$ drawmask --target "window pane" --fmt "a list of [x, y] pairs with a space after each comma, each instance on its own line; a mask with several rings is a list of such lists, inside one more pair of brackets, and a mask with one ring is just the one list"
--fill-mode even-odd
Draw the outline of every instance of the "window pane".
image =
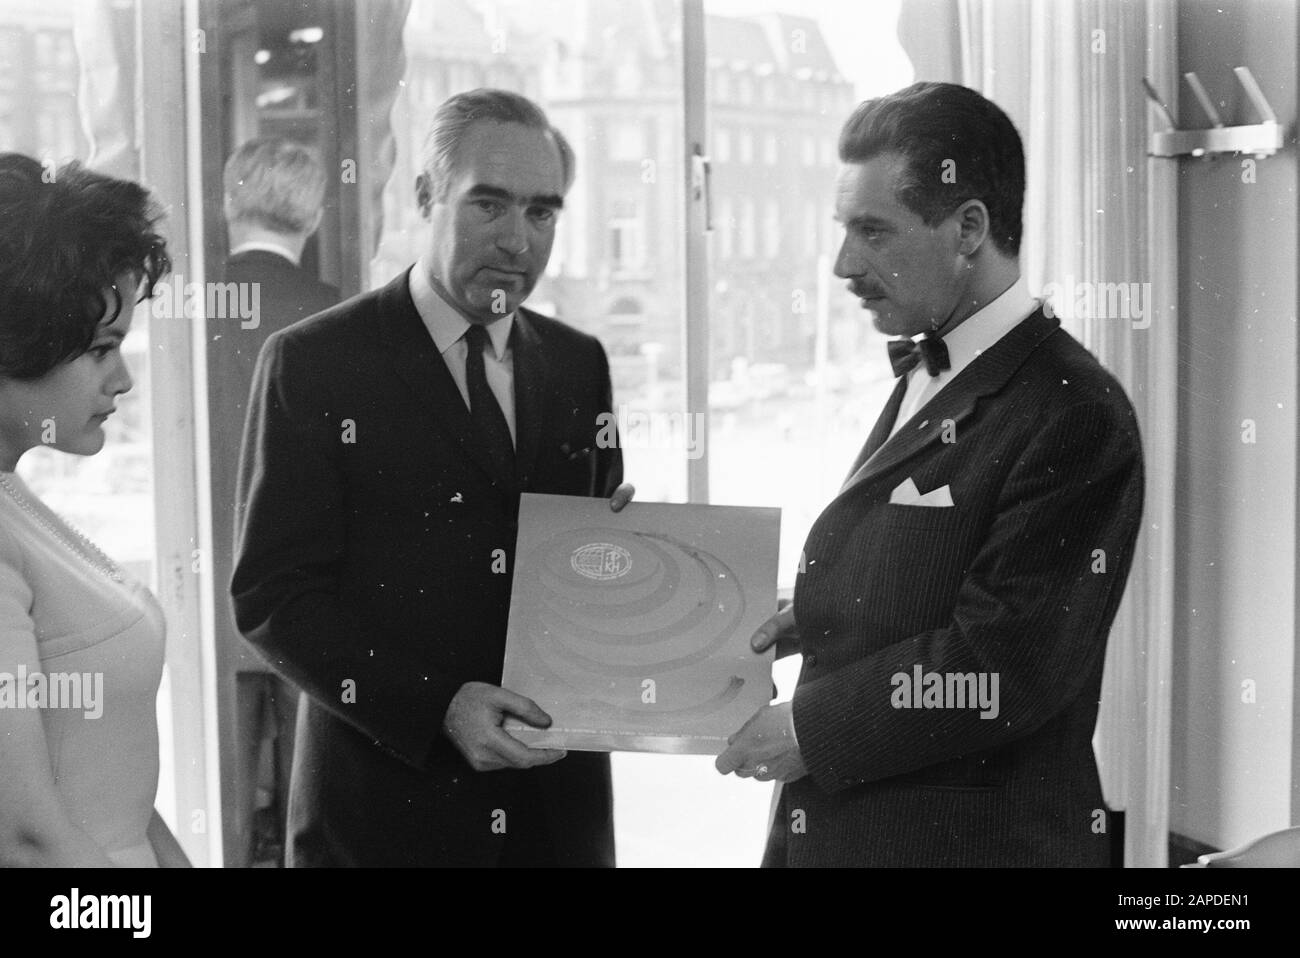
[[[625, 470], [641, 501], [685, 501], [689, 431], [637, 430], [637, 422], [684, 422], [683, 300], [682, 67], [679, 3], [507, 2], [493, 4], [490, 18], [466, 2], [413, 3], [406, 27], [407, 74], [392, 117], [397, 144], [396, 166], [385, 195], [384, 234], [369, 279], [375, 287], [418, 259], [428, 238], [412, 194], [423, 138], [435, 108], [451, 94], [493, 82], [536, 99], [576, 151], [576, 179], [562, 215], [548, 273], [527, 304], [599, 337], [609, 355], [625, 453]], [[765, 798], [717, 775], [710, 757], [621, 754], [613, 755], [618, 860], [623, 865], [754, 864], [762, 832]], [[735, 796], [744, 791], [749, 815], [737, 813]]]
[[883, 341], [855, 300], [831, 273], [841, 233], [832, 220], [838, 129], [859, 100], [910, 83], [911, 67], [893, 39], [899, 4], [852, 5], [804, 0], [708, 0], [706, 27], [710, 64], [728, 65], [737, 88], [772, 89], [772, 98], [709, 102], [712, 127], [742, 130], [744, 139], [763, 143], [762, 162], [714, 160], [714, 209], [738, 212], [734, 248], [726, 225], [717, 216], [711, 246], [710, 357], [710, 499], [716, 503], [782, 507], [780, 586], [792, 588], [802, 546], [813, 521], [835, 494], [893, 386]]
[[[453, 93], [492, 84], [536, 99], [569, 140], [576, 154], [576, 179], [561, 216], [549, 269], [526, 305], [600, 337], [609, 356], [620, 423], [635, 425], [641, 415], [684, 412], [681, 244], [664, 240], [681, 232], [681, 61], [677, 3], [656, 4], [657, 15], [647, 19], [636, 5], [506, 0], [483, 10], [462, 0], [413, 4], [405, 27], [406, 76], [392, 116], [398, 156], [384, 196], [384, 233], [369, 278], [372, 289], [385, 283], [420, 257], [429, 238], [412, 193], [424, 137], [435, 108]], [[645, 501], [684, 501], [686, 493], [686, 443], [657, 448], [647, 429], [646, 442], [625, 435], [625, 472]]]

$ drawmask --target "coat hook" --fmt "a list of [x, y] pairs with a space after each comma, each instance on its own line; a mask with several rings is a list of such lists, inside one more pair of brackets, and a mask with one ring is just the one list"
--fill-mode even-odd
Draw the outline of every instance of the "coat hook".
[[1142, 80], [1148, 98], [1159, 110], [1171, 129], [1152, 133], [1149, 154], [1158, 157], [1200, 156], [1226, 154], [1252, 154], [1261, 159], [1277, 152], [1284, 143], [1284, 130], [1250, 70], [1245, 67], [1235, 67], [1234, 73], [1259, 117], [1261, 122], [1245, 125], [1225, 126], [1212, 100], [1195, 72], [1184, 73], [1183, 77], [1212, 125], [1209, 129], [1180, 129], [1171, 112], [1147, 77]]

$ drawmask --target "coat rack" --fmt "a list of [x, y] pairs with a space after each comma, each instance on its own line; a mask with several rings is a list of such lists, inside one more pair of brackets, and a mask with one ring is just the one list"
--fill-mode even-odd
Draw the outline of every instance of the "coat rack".
[[1283, 147], [1284, 132], [1274, 112], [1249, 69], [1237, 66], [1233, 71], [1262, 122], [1248, 125], [1226, 126], [1195, 72], [1184, 73], [1183, 77], [1213, 126], [1207, 129], [1179, 129], [1176, 120], [1148, 79], [1142, 79], [1147, 94], [1172, 129], [1152, 133], [1149, 154], [1156, 157], [1203, 156], [1223, 154], [1251, 154], [1261, 159], [1277, 152]]

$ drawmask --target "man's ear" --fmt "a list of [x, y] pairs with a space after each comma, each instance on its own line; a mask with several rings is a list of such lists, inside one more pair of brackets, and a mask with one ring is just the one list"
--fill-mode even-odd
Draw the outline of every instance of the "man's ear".
[[433, 193], [431, 181], [427, 172], [422, 172], [417, 175], [415, 182], [415, 190], [417, 202], [417, 207], [425, 218], [428, 217], [430, 208], [433, 202]]
[[964, 256], [972, 256], [982, 245], [989, 235], [989, 215], [986, 207], [981, 200], [972, 199], [963, 203], [953, 214], [959, 228], [959, 239], [958, 252]]

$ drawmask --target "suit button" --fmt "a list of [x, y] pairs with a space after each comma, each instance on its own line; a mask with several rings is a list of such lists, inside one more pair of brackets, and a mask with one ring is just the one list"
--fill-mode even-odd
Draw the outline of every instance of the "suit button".
[[817, 662], [817, 657], [815, 653], [810, 653], [805, 656], [805, 664], [811, 668], [816, 666]]

